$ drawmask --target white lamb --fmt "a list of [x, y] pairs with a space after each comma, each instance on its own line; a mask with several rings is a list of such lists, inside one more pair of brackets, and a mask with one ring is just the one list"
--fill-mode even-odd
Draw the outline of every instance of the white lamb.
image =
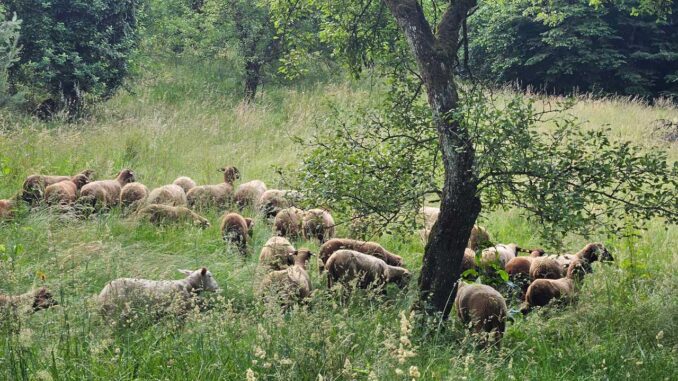
[[128, 316], [132, 311], [163, 315], [169, 312], [174, 312], [180, 316], [192, 307], [193, 295], [205, 291], [219, 291], [219, 286], [208, 269], [204, 267], [198, 270], [178, 270], [187, 277], [180, 280], [152, 280], [129, 278], [119, 278], [108, 283], [99, 294], [98, 299], [103, 314], [109, 318], [124, 317]]

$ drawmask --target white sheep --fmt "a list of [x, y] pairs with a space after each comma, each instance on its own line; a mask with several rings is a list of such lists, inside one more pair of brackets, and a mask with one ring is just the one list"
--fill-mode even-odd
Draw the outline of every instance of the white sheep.
[[102, 312], [107, 318], [126, 317], [132, 312], [143, 312], [162, 315], [172, 312], [182, 315], [190, 309], [193, 300], [192, 296], [203, 291], [219, 292], [219, 287], [211, 272], [204, 267], [195, 271], [187, 270], [178, 270], [187, 277], [180, 280], [153, 280], [130, 278], [119, 278], [108, 283], [97, 297]]

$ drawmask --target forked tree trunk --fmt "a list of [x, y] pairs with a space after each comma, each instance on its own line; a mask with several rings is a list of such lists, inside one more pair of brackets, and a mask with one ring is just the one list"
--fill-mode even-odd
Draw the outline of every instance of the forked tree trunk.
[[477, 195], [477, 179], [473, 172], [475, 153], [469, 132], [447, 116], [458, 107], [458, 95], [453, 72], [459, 40], [459, 31], [468, 13], [476, 4], [476, 0], [462, 0], [452, 1], [437, 28], [438, 32], [435, 36], [417, 0], [384, 0], [404, 34], [417, 63], [419, 71], [427, 90], [428, 100], [437, 130], [444, 168], [445, 177], [439, 217], [432, 229], [425, 251], [419, 284], [421, 304], [427, 312], [442, 313], [444, 318], [448, 316], [456, 291], [454, 286], [460, 275], [461, 260], [472, 228], [481, 208], [480, 200]]

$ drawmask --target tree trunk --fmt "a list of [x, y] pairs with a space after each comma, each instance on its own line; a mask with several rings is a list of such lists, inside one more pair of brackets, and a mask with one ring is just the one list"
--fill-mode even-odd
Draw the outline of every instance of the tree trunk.
[[245, 85], [245, 102], [250, 103], [253, 101], [256, 95], [257, 89], [261, 79], [261, 64], [258, 62], [250, 61], [246, 62]]
[[420, 74], [427, 90], [428, 100], [439, 137], [439, 143], [443, 161], [445, 178], [439, 217], [432, 229], [425, 251], [419, 284], [421, 305], [426, 312], [441, 313], [446, 318], [449, 314], [455, 295], [455, 283], [459, 279], [461, 261], [474, 223], [481, 209], [480, 201], [477, 195], [477, 179], [473, 171], [475, 153], [469, 132], [447, 116], [458, 107], [458, 95], [453, 73], [459, 39], [459, 31], [468, 13], [476, 4], [476, 0], [458, 0], [451, 3], [437, 28], [438, 32], [435, 36], [417, 0], [402, 1], [384, 0], [404, 34], [416, 60]]

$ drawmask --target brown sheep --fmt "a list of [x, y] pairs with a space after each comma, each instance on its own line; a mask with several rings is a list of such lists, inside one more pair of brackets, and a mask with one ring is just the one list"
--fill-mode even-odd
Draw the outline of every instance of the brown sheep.
[[498, 244], [494, 246], [487, 248], [481, 252], [481, 266], [487, 266], [493, 263], [497, 263], [502, 267], [500, 268], [505, 268], [506, 264], [512, 259], [518, 255], [518, 251], [523, 251], [516, 244], [512, 243], [507, 245], [502, 244]]
[[224, 182], [220, 184], [196, 186], [189, 190], [187, 194], [187, 200], [190, 207], [200, 208], [213, 207], [224, 207], [231, 201], [233, 192], [233, 183], [240, 178], [240, 173], [238, 169], [234, 167], [225, 167], [218, 170], [224, 174]]
[[283, 209], [276, 214], [273, 225], [273, 230], [276, 235], [293, 239], [299, 238], [302, 234], [302, 224], [304, 212], [302, 210], [295, 207], [291, 207], [289, 208]]
[[290, 242], [285, 238], [276, 236], [269, 239], [262, 248], [260, 254], [259, 261], [262, 266], [275, 270], [281, 270], [288, 267], [294, 263], [293, 255], [296, 251]]
[[264, 192], [261, 196], [258, 203], [260, 211], [263, 213], [266, 218], [273, 218], [282, 210], [291, 206], [293, 206], [287, 196], [292, 192], [287, 190], [269, 189]]
[[147, 220], [152, 223], [158, 225], [162, 225], [170, 223], [176, 223], [187, 222], [197, 227], [206, 228], [210, 226], [209, 221], [205, 218], [185, 207], [179, 206], [174, 206], [159, 204], [151, 204], [140, 209], [137, 213], [137, 218]]
[[147, 204], [159, 204], [173, 206], [183, 206], [187, 205], [187, 197], [185, 192], [183, 188], [178, 185], [170, 184], [172, 185], [165, 185], [158, 188], [153, 189], [150, 193], [147, 200]]
[[147, 187], [143, 184], [135, 182], [127, 184], [121, 189], [120, 200], [120, 205], [124, 208], [132, 210], [138, 208], [144, 204], [148, 197], [149, 191]]
[[590, 263], [596, 261], [613, 261], [614, 259], [608, 250], [604, 246], [602, 243], [589, 243], [577, 253], [573, 256], [587, 261]]
[[341, 249], [346, 249], [356, 251], [376, 257], [384, 261], [391, 266], [403, 267], [403, 258], [390, 252], [385, 249], [379, 244], [375, 242], [361, 241], [351, 239], [333, 238], [321, 245], [318, 256], [320, 260], [320, 271], [323, 271], [324, 265], [333, 253]]
[[302, 231], [305, 239], [309, 240], [316, 239], [321, 243], [325, 243], [324, 242], [335, 237], [335, 223], [330, 213], [322, 209], [310, 209], [304, 213], [304, 216], [302, 222]]
[[193, 188], [197, 185], [195, 181], [188, 177], [183, 176], [174, 180], [172, 184], [180, 187], [185, 191], [183, 192], [187, 193]]
[[248, 182], [241, 184], [237, 189], [234, 195], [234, 199], [236, 204], [241, 211], [248, 206], [258, 208], [258, 203], [264, 193], [267, 189], [266, 184], [259, 180], [253, 180]]
[[545, 256], [543, 257], [534, 258], [531, 262], [529, 274], [531, 280], [542, 279], [557, 279], [561, 278], [564, 274], [563, 268], [561, 263], [557, 260], [551, 256]]
[[22, 194], [22, 199], [30, 204], [34, 204], [38, 201], [43, 199], [45, 188], [50, 185], [63, 181], [70, 180], [74, 180], [75, 176], [80, 175], [84, 175], [91, 181], [94, 171], [90, 169], [86, 169], [74, 176], [64, 176], [42, 175], [32, 175], [27, 177], [22, 186], [23, 191]]
[[118, 175], [115, 180], [101, 180], [92, 182], [82, 187], [79, 200], [83, 200], [80, 202], [88, 203], [96, 207], [108, 207], [117, 205], [120, 200], [120, 195], [122, 187], [129, 183], [135, 182], [136, 180], [133, 170], [128, 169], [123, 169]]
[[271, 272], [265, 275], [259, 287], [259, 293], [264, 300], [274, 297], [276, 301], [282, 304], [283, 310], [287, 310], [293, 305], [297, 303], [302, 302], [311, 295], [311, 283], [309, 275], [306, 269], [306, 264], [308, 260], [313, 254], [307, 249], [301, 249], [293, 254], [294, 260], [294, 265], [285, 269]]
[[0, 221], [5, 220], [9, 220], [13, 218], [14, 216], [14, 212], [16, 205], [15, 200], [11, 199], [12, 200], [4, 199], [0, 201]]
[[544, 251], [540, 249], [532, 250], [530, 256], [519, 256], [512, 259], [507, 263], [505, 269], [511, 281], [516, 285], [520, 287], [521, 291], [519, 297], [522, 299], [530, 283], [530, 269], [534, 259], [543, 255]]
[[10, 308], [15, 310], [33, 311], [33, 312], [52, 307], [58, 305], [58, 303], [46, 288], [42, 287], [17, 296], [0, 294], [0, 311]]
[[253, 230], [251, 230], [253, 223], [252, 219], [246, 218], [237, 213], [232, 213], [226, 212], [222, 219], [221, 228], [222, 237], [225, 241], [236, 244], [242, 254], [246, 254], [246, 247]]
[[507, 306], [504, 297], [492, 287], [480, 284], [466, 284], [459, 281], [456, 297], [454, 303], [454, 308], [459, 319], [464, 326], [469, 327], [476, 333], [484, 335], [483, 342], [487, 336], [490, 342], [498, 343], [504, 333], [507, 316]]
[[357, 281], [357, 287], [366, 289], [373, 287], [380, 288], [384, 286], [388, 283], [395, 283], [401, 288], [407, 285], [411, 277], [410, 271], [401, 267], [392, 266], [380, 259], [370, 255], [351, 250], [338, 250], [332, 254], [325, 264], [328, 274], [328, 287], [331, 288], [335, 282], [339, 282], [348, 288], [353, 281]]
[[80, 189], [90, 181], [88, 177], [82, 174], [80, 174], [73, 177], [72, 179], [52, 184], [48, 186], [44, 189], [45, 200], [46, 204], [52, 206], [56, 205], [67, 206], [72, 205], [76, 200]]

